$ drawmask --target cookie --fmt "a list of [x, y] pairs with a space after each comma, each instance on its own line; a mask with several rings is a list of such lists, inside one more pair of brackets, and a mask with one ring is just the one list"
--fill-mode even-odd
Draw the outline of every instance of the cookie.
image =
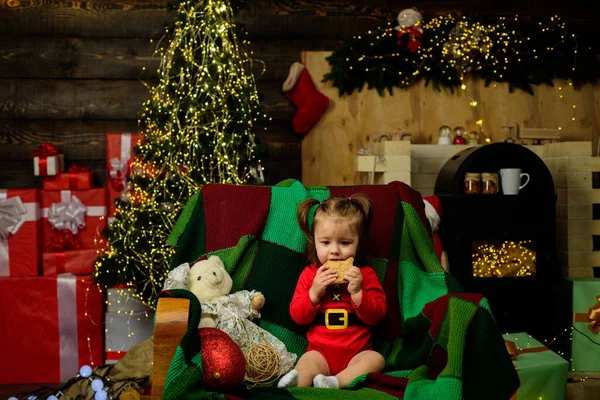
[[346, 272], [353, 266], [354, 260], [353, 256], [345, 260], [328, 260], [324, 265], [328, 266], [329, 269], [337, 272], [338, 277], [334, 283], [338, 284], [343, 282], [343, 277]]

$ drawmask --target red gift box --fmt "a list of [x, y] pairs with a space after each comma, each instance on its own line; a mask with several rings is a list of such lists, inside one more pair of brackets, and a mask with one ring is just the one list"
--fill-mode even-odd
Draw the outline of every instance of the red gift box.
[[64, 155], [59, 153], [55, 146], [49, 143], [43, 143], [34, 151], [31, 156], [33, 158], [34, 168], [34, 176], [52, 176], [57, 175], [64, 170]]
[[126, 180], [130, 173], [130, 167], [133, 156], [133, 149], [142, 135], [134, 133], [106, 133], [107, 183], [108, 215], [109, 223], [114, 217], [116, 207], [113, 200], [120, 198], [123, 193], [128, 190], [127, 184]]
[[56, 383], [65, 382], [76, 375], [81, 365], [89, 365], [93, 368], [103, 363], [103, 345], [104, 329], [103, 322], [104, 296], [90, 276], [78, 277], [68, 274], [55, 277], [0, 278], [0, 353], [4, 362], [0, 363], [0, 384], [35, 383]]
[[43, 246], [48, 246], [55, 242], [63, 240], [66, 232], [75, 236], [81, 249], [91, 249], [103, 247], [95, 243], [106, 226], [106, 199], [104, 187], [81, 191], [72, 191], [68, 190], [54, 191], [42, 191], [42, 240]]
[[0, 276], [39, 276], [41, 247], [40, 202], [38, 189], [10, 189], [6, 190], [0, 189]]
[[92, 274], [94, 271], [94, 265], [95, 261], [98, 256], [96, 249], [78, 249], [74, 250], [68, 250], [53, 252], [43, 252], [43, 272], [44, 276], [53, 276], [65, 273], [69, 273], [77, 275], [81, 275]]
[[93, 188], [93, 172], [86, 167], [76, 165], [72, 165], [66, 173], [61, 173], [54, 177], [48, 177], [43, 179], [43, 190], [87, 190]]

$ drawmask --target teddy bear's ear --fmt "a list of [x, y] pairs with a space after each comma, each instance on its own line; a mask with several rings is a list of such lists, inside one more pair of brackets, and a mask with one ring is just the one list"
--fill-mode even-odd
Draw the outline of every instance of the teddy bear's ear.
[[182, 289], [188, 289], [188, 275], [190, 268], [189, 263], [184, 263], [175, 268], [169, 272], [164, 284], [163, 290]]
[[223, 262], [218, 256], [214, 255], [208, 258], [209, 261], [215, 262], [221, 266], [221, 267], [225, 269], [225, 266]]

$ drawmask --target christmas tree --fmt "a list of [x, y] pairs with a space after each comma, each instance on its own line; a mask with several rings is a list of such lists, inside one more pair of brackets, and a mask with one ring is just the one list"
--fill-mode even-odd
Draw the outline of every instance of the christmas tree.
[[[180, 2], [177, 7], [175, 24], [158, 44], [157, 51], [161, 58], [157, 74], [157, 83], [149, 88], [151, 96], [144, 104], [139, 122], [142, 139], [133, 152], [137, 155], [132, 163], [129, 187], [118, 202], [115, 219], [105, 233], [106, 240], [105, 249], [96, 261], [95, 279], [104, 286], [127, 284], [135, 287], [142, 300], [149, 304], [153, 303], [156, 293], [160, 291], [174, 252], [166, 241], [188, 199], [206, 183], [222, 183], [245, 184], [262, 177], [258, 149], [253, 132], [255, 123], [264, 117], [259, 101], [254, 78], [250, 71], [251, 61], [237, 37], [232, 7], [227, 0], [192, 0]], [[168, 40], [168, 45], [160, 45]]]

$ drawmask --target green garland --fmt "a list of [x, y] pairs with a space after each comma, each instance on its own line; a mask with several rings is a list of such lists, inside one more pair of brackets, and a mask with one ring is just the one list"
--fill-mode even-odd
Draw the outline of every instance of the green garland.
[[355, 90], [361, 91], [366, 83], [369, 89], [375, 88], [381, 96], [386, 89], [392, 94], [393, 87], [406, 88], [422, 79], [439, 90], [445, 87], [451, 90], [462, 86], [465, 75], [470, 74], [485, 81], [486, 86], [493, 82], [508, 83], [511, 92], [516, 88], [532, 94], [534, 85], [545, 84], [552, 85], [554, 79], [571, 80], [576, 87], [588, 82], [596, 82], [600, 74], [600, 64], [591, 45], [585, 42], [585, 38], [568, 31], [566, 25], [556, 16], [547, 23], [528, 21], [524, 22], [516, 18], [500, 18], [497, 24], [486, 25], [467, 17], [456, 18], [448, 15], [421, 22], [422, 37], [411, 36], [408, 32], [399, 31], [389, 23], [387, 27], [367, 32], [346, 41], [343, 46], [327, 58], [332, 70], [325, 75], [323, 81], [332, 81], [341, 96], [345, 93], [350, 94]]

